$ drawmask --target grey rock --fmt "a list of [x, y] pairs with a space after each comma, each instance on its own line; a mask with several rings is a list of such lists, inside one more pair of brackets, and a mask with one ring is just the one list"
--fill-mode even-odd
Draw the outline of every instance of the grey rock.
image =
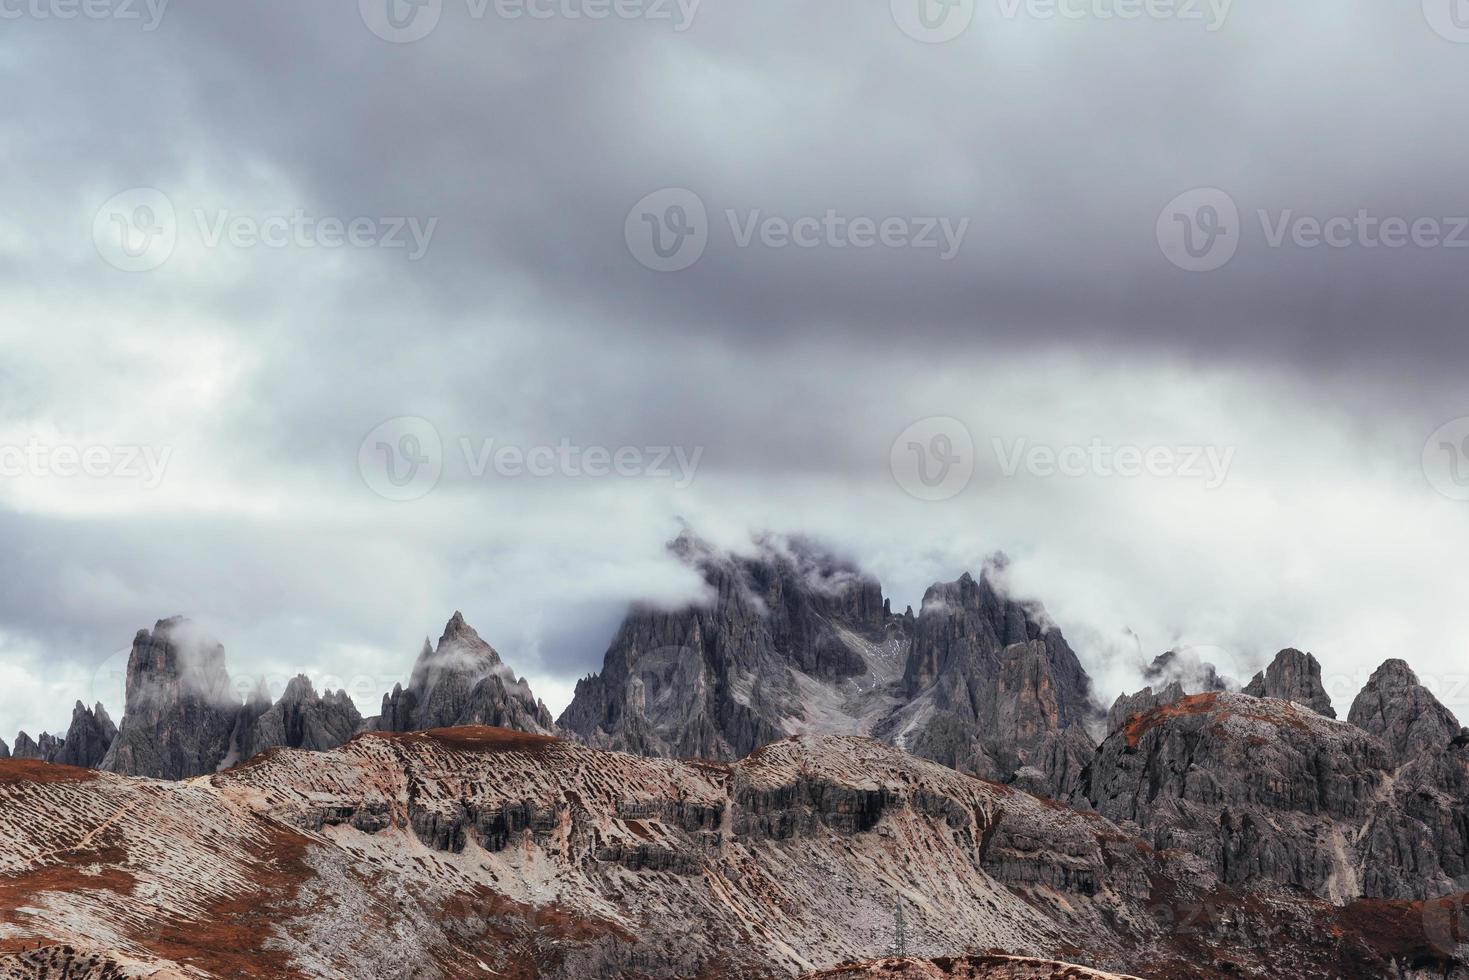
[[74, 706], [71, 724], [63, 744], [47, 761], [82, 768], [96, 768], [102, 761], [119, 731], [100, 703], [89, 709], [79, 701]]
[[12, 758], [26, 760], [45, 761], [48, 748], [54, 749], [54, 737], [44, 733], [40, 737], [39, 743], [23, 730], [17, 734], [12, 753]]
[[7, 759], [11, 757], [9, 746], [5, 743], [3, 739], [0, 739], [0, 759]]
[[722, 554], [689, 533], [672, 543], [672, 550], [702, 575], [709, 599], [672, 611], [641, 606], [631, 609], [604, 657], [603, 671], [579, 682], [574, 699], [558, 723], [587, 744], [645, 755], [733, 760], [786, 735], [811, 731], [871, 735], [919, 756], [991, 779], [1007, 780], [1028, 766], [1024, 779], [1042, 779], [1050, 793], [1069, 792], [1094, 749], [1083, 727], [1091, 717], [1090, 682], [1060, 632], [1049, 624], [1041, 607], [1010, 600], [996, 583], [1002, 564], [977, 580], [969, 576], [930, 588], [919, 614], [895, 615], [878, 582], [851, 563], [806, 540], [763, 537], [752, 555]]
[[1397, 764], [1402, 765], [1420, 758], [1426, 753], [1435, 753], [1447, 750], [1461, 730], [1458, 721], [1419, 680], [1407, 663], [1399, 659], [1392, 659], [1385, 662], [1373, 675], [1354, 701], [1348, 716], [1350, 722], [1382, 739], [1388, 746]]
[[1083, 781], [1087, 791], [1075, 799], [1125, 828], [1138, 828], [1156, 849], [1182, 851], [1198, 856], [1225, 884], [1244, 887], [1269, 884], [1300, 888], [1340, 905], [1359, 898], [1421, 900], [1465, 890], [1469, 871], [1469, 746], [1428, 751], [1401, 769], [1386, 742], [1355, 725], [1326, 718], [1297, 703], [1230, 693], [1192, 695], [1131, 717], [1102, 744]]
[[[628, 613], [605, 655], [602, 673], [581, 680], [558, 724], [588, 744], [651, 756], [734, 760], [797, 729], [820, 730], [804, 692], [818, 688], [831, 694], [830, 722], [861, 731], [856, 715], [886, 706], [887, 693], [878, 689], [895, 680], [906, 645], [901, 618], [890, 616], [878, 583], [848, 562], [824, 552], [809, 541], [765, 538], [753, 556], [720, 554], [690, 533], [671, 544], [672, 551], [701, 574], [708, 588], [708, 601], [669, 611], [638, 604]], [[880, 679], [879, 651], [892, 651], [895, 662]]]
[[908, 703], [891, 733], [897, 744], [923, 757], [988, 778], [1001, 779], [1030, 762], [1036, 751], [1057, 733], [1080, 728], [1093, 716], [1090, 680], [1060, 631], [1049, 624], [1041, 607], [1006, 598], [988, 572], [977, 581], [967, 573], [956, 582], [929, 588], [913, 630], [912, 650], [903, 675], [903, 692]]
[[266, 702], [262, 711], [262, 692], [257, 692], [242, 710], [241, 732], [237, 737], [238, 756], [242, 761], [268, 749], [278, 747], [322, 751], [340, 746], [362, 729], [363, 719], [344, 690], [318, 695], [309, 679], [302, 674], [289, 683], [279, 702], [272, 706]]
[[[493, 726], [549, 735], [556, 728], [547, 708], [536, 699], [523, 679], [516, 679], [495, 650], [456, 612], [447, 624], [436, 648], [426, 642], [416, 663], [407, 690], [397, 684], [391, 694], [384, 696], [377, 728], [384, 731], [403, 732], [471, 725]], [[343, 724], [340, 709], [337, 725]]]
[[1152, 687], [1147, 687], [1134, 694], [1120, 696], [1108, 712], [1107, 729], [1109, 734], [1117, 731], [1132, 718], [1146, 713], [1155, 708], [1183, 700], [1188, 694], [1178, 681], [1174, 681], [1166, 687], [1156, 692]]
[[1301, 704], [1328, 718], [1336, 718], [1336, 713], [1321, 681], [1321, 666], [1313, 655], [1289, 648], [1279, 652], [1267, 669], [1254, 677], [1243, 693], [1256, 697], [1286, 700]]
[[178, 780], [216, 771], [229, 753], [241, 704], [225, 669], [224, 648], [184, 618], [159, 621], [151, 633], [144, 629], [137, 634], [129, 660], [126, 679], [126, 706], [119, 730], [99, 768], [115, 773]]

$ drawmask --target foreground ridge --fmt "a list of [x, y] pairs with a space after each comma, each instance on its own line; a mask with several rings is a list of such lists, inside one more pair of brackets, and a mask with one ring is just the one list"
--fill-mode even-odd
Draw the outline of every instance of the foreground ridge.
[[1099, 971], [1152, 977], [1464, 976], [1453, 930], [1434, 907], [1404, 902], [1339, 907], [1291, 889], [1234, 890], [1192, 853], [1160, 851], [1105, 819], [921, 760], [871, 738], [813, 735], [784, 739], [734, 763], [664, 760], [600, 751], [544, 735], [493, 728], [457, 728], [418, 733], [367, 733], [330, 752], [275, 749], [227, 772], [171, 784], [19, 759], [0, 766], [0, 976], [27, 976], [38, 947], [101, 965], [84, 977], [550, 977], [792, 977], [883, 956], [893, 940], [893, 904], [905, 907], [908, 949], [922, 958], [968, 955], [1000, 949], [1021, 957], [1091, 963]]

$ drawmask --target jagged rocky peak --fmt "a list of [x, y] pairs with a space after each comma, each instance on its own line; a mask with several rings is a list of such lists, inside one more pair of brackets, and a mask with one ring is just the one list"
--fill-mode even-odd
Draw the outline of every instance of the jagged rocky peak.
[[0, 760], [7, 759], [11, 757], [9, 746], [5, 742], [2, 737], [0, 740]]
[[1146, 687], [1136, 693], [1120, 695], [1108, 711], [1107, 732], [1115, 732], [1132, 717], [1161, 706], [1176, 703], [1188, 695], [1231, 690], [1235, 685], [1228, 679], [1219, 674], [1215, 665], [1203, 659], [1195, 649], [1175, 648], [1157, 656], [1142, 672]]
[[1265, 697], [1291, 701], [1305, 706], [1327, 718], [1336, 718], [1336, 713], [1322, 683], [1321, 665], [1313, 655], [1291, 648], [1280, 651], [1266, 670], [1257, 674], [1242, 692], [1255, 697]]
[[991, 563], [978, 580], [967, 572], [956, 581], [929, 587], [913, 627], [912, 649], [903, 676], [904, 697], [909, 703], [894, 720], [893, 741], [908, 751], [987, 778], [1006, 779], [1017, 770], [1044, 761], [1046, 778], [1058, 789], [1072, 782], [1089, 759], [1094, 745], [1083, 727], [1094, 715], [1090, 679], [1059, 629], [1054, 627], [1041, 604], [1013, 599], [1005, 585], [1006, 562], [1001, 558]]
[[272, 706], [263, 687], [257, 689], [244, 710], [237, 740], [237, 757], [242, 760], [276, 747], [321, 751], [339, 747], [363, 729], [363, 720], [355, 705], [343, 690], [318, 694], [308, 676], [298, 675], [289, 682], [280, 700]]
[[908, 645], [903, 619], [892, 615], [878, 582], [851, 561], [806, 538], [762, 534], [738, 553], [720, 550], [688, 531], [669, 544], [670, 552], [699, 575], [704, 584], [704, 597], [672, 610], [638, 602], [630, 608], [605, 655], [601, 673], [579, 681], [573, 701], [559, 720], [562, 726], [589, 744], [647, 755], [733, 760], [785, 735], [811, 731], [869, 732], [897, 701], [891, 689], [900, 676]]
[[46, 761], [49, 754], [55, 752], [59, 747], [59, 740], [54, 736], [43, 732], [38, 739], [34, 739], [26, 732], [22, 730], [16, 736], [12, 757], [18, 759], [27, 760]]
[[134, 641], [126, 673], [126, 706], [119, 730], [99, 768], [112, 772], [176, 780], [214, 772], [229, 753], [241, 702], [226, 673], [224, 647], [189, 620], [177, 617], [159, 621], [152, 631], [140, 630]]
[[1409, 665], [1401, 659], [1389, 659], [1375, 672], [1353, 702], [1348, 718], [1351, 723], [1381, 738], [1387, 745], [1399, 764], [1407, 763], [1426, 753], [1447, 750], [1461, 731], [1457, 718], [1420, 681]]
[[74, 707], [69, 730], [61, 746], [48, 760], [55, 763], [83, 768], [95, 768], [102, 762], [119, 731], [100, 702], [90, 709], [78, 700]]
[[990, 778], [1009, 779], [1025, 766], [1024, 781], [1058, 792], [1078, 776], [1095, 747], [1081, 726], [1091, 714], [1090, 682], [1073, 653], [1038, 604], [1012, 601], [996, 583], [1004, 573], [1003, 559], [978, 581], [970, 575], [930, 588], [918, 615], [894, 616], [877, 580], [852, 563], [806, 540], [762, 536], [747, 553], [722, 553], [689, 534], [672, 543], [672, 551], [702, 575], [708, 598], [674, 610], [634, 605], [604, 657], [602, 673], [579, 681], [574, 700], [559, 720], [562, 726], [591, 745], [648, 755], [733, 759], [787, 735], [814, 732], [871, 735], [917, 755]]
[[497, 653], [466, 621], [460, 612], [453, 613], [436, 647], [426, 641], [414, 667], [407, 690], [396, 684], [392, 693], [384, 696], [378, 727], [385, 731], [406, 732], [467, 725], [487, 725], [545, 734], [555, 730], [549, 711], [532, 693], [526, 681], [516, 678]]
[[1150, 685], [1162, 688], [1175, 681], [1189, 694], [1237, 689], [1238, 683], [1219, 674], [1215, 665], [1205, 660], [1194, 648], [1175, 648], [1156, 657], [1144, 670], [1144, 680]]

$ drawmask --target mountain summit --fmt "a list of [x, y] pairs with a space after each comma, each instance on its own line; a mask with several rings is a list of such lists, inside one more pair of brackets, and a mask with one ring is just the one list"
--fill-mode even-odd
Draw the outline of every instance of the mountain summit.
[[602, 673], [583, 679], [558, 723], [587, 744], [656, 756], [734, 759], [781, 737], [810, 732], [873, 735], [920, 756], [990, 778], [1007, 780], [1021, 767], [1038, 764], [1046, 779], [1064, 783], [1093, 747], [1080, 726], [1092, 711], [1089, 680], [1059, 631], [1048, 625], [1041, 607], [1009, 600], [990, 574], [930, 587], [920, 613], [894, 614], [875, 577], [808, 540], [765, 536], [750, 555], [721, 553], [687, 533], [671, 545], [672, 551], [702, 575], [707, 587], [707, 599], [670, 611], [637, 605], [628, 613], [606, 653]]
[[378, 727], [382, 731], [401, 732], [470, 725], [490, 725], [549, 735], [555, 728], [548, 709], [534, 696], [525, 680], [516, 678], [497, 653], [456, 611], [446, 626], [436, 648], [426, 640], [412, 673], [407, 690], [396, 684], [391, 694], [384, 695]]

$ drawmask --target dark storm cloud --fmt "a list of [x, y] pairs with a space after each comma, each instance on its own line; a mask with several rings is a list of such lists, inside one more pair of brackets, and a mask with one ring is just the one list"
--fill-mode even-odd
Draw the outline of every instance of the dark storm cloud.
[[[443, 316], [515, 315], [532, 325], [604, 323], [619, 340], [705, 334], [739, 346], [821, 335], [883, 349], [900, 329], [906, 348], [1081, 343], [1350, 366], [1386, 358], [1436, 369], [1464, 352], [1465, 248], [1273, 247], [1258, 213], [1443, 220], [1469, 211], [1459, 174], [1467, 142], [1447, 111], [1469, 68], [1469, 48], [1444, 41], [1413, 5], [1304, 3], [1285, 13], [1237, 3], [1217, 33], [1195, 23], [1008, 20], [984, 3], [969, 31], [946, 45], [923, 45], [901, 34], [884, 4], [842, 10], [774, 3], [702, 4], [686, 32], [656, 21], [470, 18], [464, 0], [448, 0], [437, 30], [416, 44], [389, 44], [371, 34], [354, 4], [176, 5], [151, 35], [113, 25], [23, 25], [21, 73], [61, 60], [70, 69], [41, 90], [25, 115], [51, 131], [62, 113], [88, 126], [43, 178], [62, 193], [113, 183], [173, 186], [202, 165], [221, 188], [265, 165], [290, 178], [275, 203], [332, 215], [403, 214], [441, 219], [429, 256], [418, 265], [388, 262], [361, 290], [427, 313], [412, 329], [433, 332]], [[944, 262], [935, 249], [738, 246], [726, 210], [738, 217], [940, 218], [970, 222], [957, 257]], [[634, 262], [623, 240], [624, 219], [642, 196], [667, 186], [691, 189], [708, 207], [712, 238], [702, 260], [683, 273], [655, 274]], [[1158, 215], [1175, 194], [1218, 186], [1238, 203], [1243, 238], [1233, 262], [1207, 275], [1182, 271], [1166, 261], [1155, 238]], [[246, 309], [271, 302], [255, 283], [229, 298]]]
[[[1467, 248], [1306, 246], [1268, 241], [1280, 217], [1450, 220], [1469, 211], [1462, 174], [1469, 139], [1455, 119], [1469, 48], [1436, 35], [1416, 3], [1236, 3], [1220, 31], [1177, 21], [1005, 19], [1001, 0], [980, 4], [973, 26], [946, 45], [922, 44], [898, 30], [888, 4], [704, 2], [686, 31], [656, 20], [473, 19], [453, 0], [429, 37], [398, 45], [373, 36], [356, 2], [172, 3], [155, 31], [124, 21], [6, 19], [0, 81], [17, 96], [0, 113], [0, 342], [0, 443], [42, 436], [176, 446], [168, 481], [153, 497], [0, 484], [0, 534], [14, 558], [0, 574], [0, 670], [13, 648], [74, 665], [114, 652], [152, 619], [185, 611], [207, 620], [239, 662], [405, 671], [418, 643], [458, 607], [540, 692], [597, 665], [625, 600], [692, 589], [659, 553], [681, 518], [734, 535], [749, 526], [821, 532], [882, 570], [903, 604], [1002, 547], [1063, 622], [1110, 637], [1123, 622], [1162, 642], [1243, 643], [1252, 663], [1273, 644], [1349, 645], [1361, 665], [1404, 636], [1427, 647], [1436, 632], [1365, 617], [1374, 597], [1427, 625], [1454, 580], [1422, 553], [1456, 539], [1455, 518], [1424, 484], [1418, 461], [1428, 431], [1460, 414]], [[1226, 499], [1002, 479], [988, 455], [991, 438], [1084, 442], [1095, 437], [1239, 446], [1238, 473]], [[674, 446], [704, 451], [695, 485], [483, 479], [454, 462], [462, 438], [520, 445]], [[205, 248], [196, 211], [260, 217], [299, 209], [317, 217], [438, 219], [422, 259], [389, 249]], [[915, 420], [942, 414], [967, 423], [981, 455], [968, 493], [935, 508], [901, 496], [887, 467], [892, 443]], [[403, 506], [377, 499], [358, 471], [358, 447], [379, 422], [402, 415], [429, 419], [447, 446], [442, 487]], [[129, 275], [102, 261], [92, 228], [103, 201], [137, 186], [163, 189], [177, 209], [179, 247], [161, 269]], [[634, 204], [666, 187], [694, 193], [710, 219], [708, 248], [688, 269], [660, 274], [640, 265], [623, 234]], [[1214, 272], [1185, 272], [1159, 247], [1159, 216], [1178, 194], [1219, 187], [1239, 213], [1237, 251]], [[734, 221], [837, 217], [924, 225], [941, 248], [739, 245]], [[1249, 568], [1261, 553], [1293, 572], [1285, 604]], [[1344, 586], [1332, 573], [1359, 564], [1379, 576]]]

